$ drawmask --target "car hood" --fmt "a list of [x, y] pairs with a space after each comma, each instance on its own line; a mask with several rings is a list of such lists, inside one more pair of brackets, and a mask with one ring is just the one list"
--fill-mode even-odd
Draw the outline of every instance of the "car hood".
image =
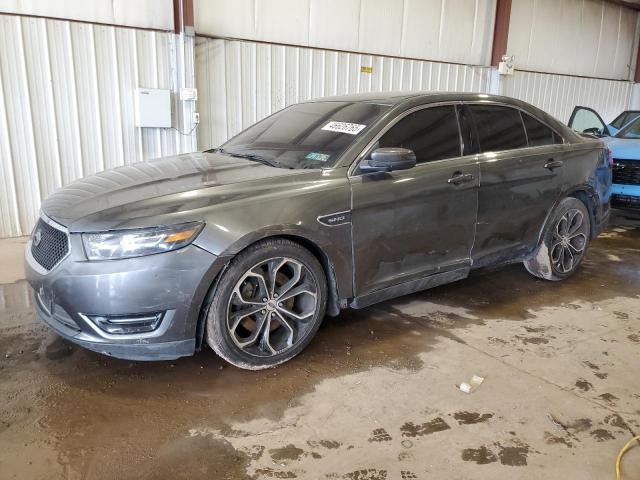
[[[176, 214], [183, 210], [189, 199], [199, 196], [200, 190], [259, 180], [272, 182], [276, 177], [286, 177], [303, 174], [304, 170], [275, 168], [245, 159], [210, 153], [195, 153], [163, 158], [116, 168], [98, 173], [73, 182], [54, 193], [43, 202], [41, 209], [49, 217], [73, 231], [84, 231], [90, 229], [132, 228], [144, 225], [144, 216], [155, 217], [149, 221], [158, 222], [158, 216]], [[174, 222], [185, 220], [176, 215]], [[138, 221], [131, 221], [135, 214]]]
[[640, 139], [626, 139], [611, 137], [603, 139], [613, 154], [613, 157], [619, 159], [636, 160], [640, 160]]

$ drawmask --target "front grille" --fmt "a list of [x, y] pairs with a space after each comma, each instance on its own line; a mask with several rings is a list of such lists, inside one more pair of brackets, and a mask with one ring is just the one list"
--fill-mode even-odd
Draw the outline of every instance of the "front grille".
[[629, 195], [613, 194], [611, 198], [611, 206], [615, 208], [634, 209], [640, 209], [640, 197], [631, 196]]
[[36, 262], [42, 266], [45, 270], [50, 270], [60, 262], [69, 252], [69, 246], [67, 234], [40, 219], [37, 224], [32, 234], [31, 253]]
[[626, 160], [614, 159], [613, 172], [613, 184], [640, 185], [640, 160]]

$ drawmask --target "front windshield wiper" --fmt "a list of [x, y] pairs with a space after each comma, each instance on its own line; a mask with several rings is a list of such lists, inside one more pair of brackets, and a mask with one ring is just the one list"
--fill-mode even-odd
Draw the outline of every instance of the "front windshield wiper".
[[209, 151], [215, 153], [219, 153], [230, 156], [239, 158], [243, 158], [277, 168], [280, 168], [280, 163], [274, 160], [268, 159], [259, 155], [247, 153], [230, 152], [222, 148], [218, 148]]

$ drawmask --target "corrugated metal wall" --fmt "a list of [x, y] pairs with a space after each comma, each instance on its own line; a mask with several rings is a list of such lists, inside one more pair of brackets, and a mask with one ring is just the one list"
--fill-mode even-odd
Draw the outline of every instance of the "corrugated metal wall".
[[[28, 234], [35, 220], [41, 200], [61, 186], [80, 177], [108, 168], [156, 157], [195, 149], [195, 135], [184, 138], [176, 130], [135, 128], [134, 93], [137, 87], [167, 88], [176, 93], [180, 80], [176, 67], [177, 38], [173, 33], [114, 27], [28, 17], [0, 15], [0, 237]], [[178, 96], [174, 94], [172, 107], [175, 126], [181, 115]], [[193, 38], [187, 47], [193, 49]]]
[[[574, 104], [592, 106], [609, 121], [629, 105], [632, 83], [519, 71], [496, 82], [491, 68], [246, 41], [184, 37], [184, 42], [172, 33], [0, 14], [0, 238], [27, 234], [34, 223], [41, 200], [61, 186], [96, 171], [159, 156], [196, 150], [196, 131], [185, 137], [176, 130], [135, 128], [134, 123], [134, 89], [140, 87], [172, 89], [174, 125], [183, 132], [191, 131], [191, 116], [197, 105], [178, 101], [179, 87], [198, 85], [201, 122], [198, 133], [200, 149], [218, 145], [231, 136], [269, 114], [297, 101], [329, 95], [386, 90], [424, 90], [498, 92], [531, 102], [566, 122]], [[321, 5], [312, 0], [311, 7]], [[402, 3], [415, 6], [411, 0]]]
[[[238, 132], [268, 115], [290, 104], [316, 97], [364, 92], [393, 90], [491, 92], [491, 68], [365, 55], [325, 50], [198, 37], [196, 41], [196, 69], [201, 121], [198, 143], [201, 149], [217, 146]], [[629, 82], [517, 71], [513, 76], [501, 76], [493, 91], [529, 102], [548, 112], [566, 123], [575, 105], [594, 107], [608, 122], [628, 107], [633, 83]], [[373, 68], [372, 73], [361, 73], [362, 66]]]
[[[395, 58], [243, 41], [235, 41], [198, 37], [196, 41], [196, 70], [201, 120], [198, 141], [201, 149], [217, 146], [231, 136], [268, 115], [290, 104], [317, 97], [374, 91], [411, 90], [471, 91], [485, 92], [489, 89], [490, 68]], [[372, 73], [362, 73], [361, 67], [372, 67]]]
[[517, 98], [528, 102], [544, 110], [563, 122], [567, 123], [575, 105], [589, 106], [599, 112], [605, 121], [611, 121], [621, 112], [629, 108], [633, 82], [628, 82], [550, 74], [516, 71], [514, 75], [501, 77], [501, 94]]
[[173, 0], [65, 0], [61, 1], [49, 0], [0, 0], [0, 12], [7, 13], [65, 19], [142, 28], [150, 28], [168, 31], [174, 29], [173, 18]]
[[194, 0], [195, 30], [203, 35], [319, 48], [477, 65], [486, 65], [489, 61], [496, 0], [232, 0]]
[[[496, 0], [194, 0], [196, 31], [203, 35], [383, 55], [476, 65], [489, 65], [493, 34]], [[513, 0], [507, 54], [515, 55], [516, 67], [525, 70], [627, 80], [634, 68], [637, 12], [608, 0]]]
[[513, 0], [511, 14], [507, 54], [515, 56], [515, 67], [525, 70], [586, 76], [623, 80], [631, 80], [635, 62], [635, 39], [637, 35], [638, 12], [607, 0]]

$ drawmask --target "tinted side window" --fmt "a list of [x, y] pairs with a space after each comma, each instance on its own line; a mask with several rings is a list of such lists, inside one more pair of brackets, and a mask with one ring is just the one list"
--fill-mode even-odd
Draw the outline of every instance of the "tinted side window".
[[470, 105], [474, 120], [478, 133], [480, 147], [482, 152], [507, 150], [525, 147], [527, 146], [527, 141], [524, 128], [519, 111], [508, 107], [495, 106], [489, 105]]
[[522, 113], [522, 117], [525, 125], [528, 139], [528, 144], [530, 147], [546, 145], [550, 145], [554, 143], [553, 132], [551, 129], [528, 114]]
[[475, 135], [473, 121], [470, 111], [466, 105], [458, 105], [458, 115], [463, 145], [463, 155], [468, 155], [475, 154], [480, 152], [477, 139]]
[[405, 148], [415, 151], [417, 163], [421, 163], [460, 156], [461, 152], [458, 125], [455, 111], [453, 106], [442, 106], [422, 109], [408, 115], [398, 122], [380, 138], [378, 147], [396, 147]]
[[563, 137], [562, 137], [554, 131], [553, 134], [554, 145], [555, 144], [563, 144], [564, 142], [564, 141]]

